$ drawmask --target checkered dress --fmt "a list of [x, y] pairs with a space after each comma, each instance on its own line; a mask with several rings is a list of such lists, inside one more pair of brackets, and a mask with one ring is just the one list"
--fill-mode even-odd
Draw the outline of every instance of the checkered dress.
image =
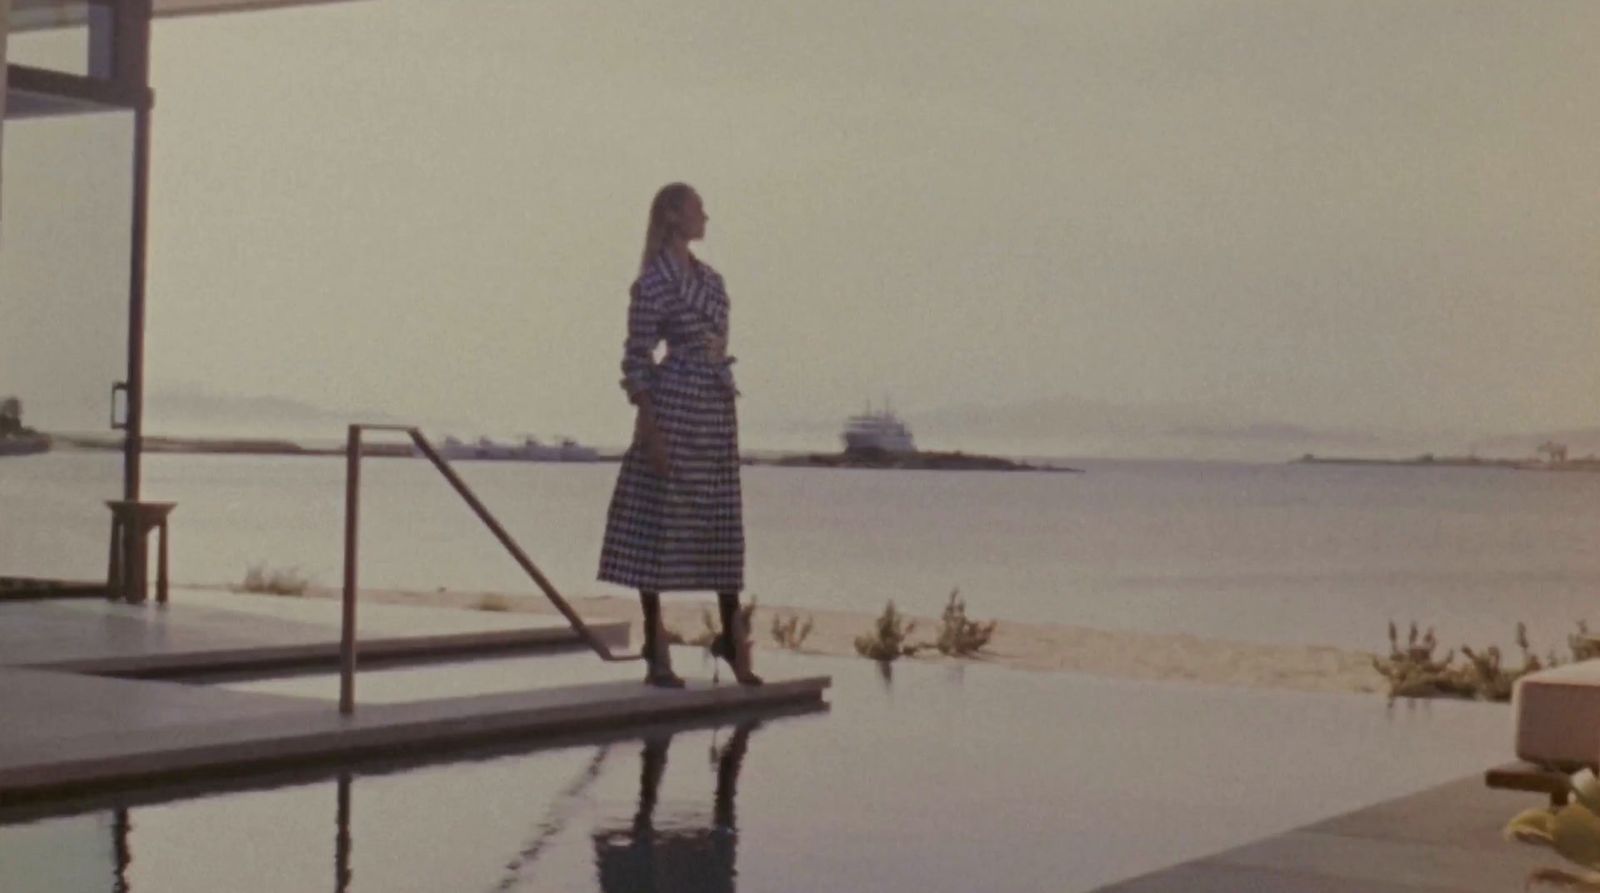
[[[730, 359], [711, 355], [704, 346], [708, 335], [727, 337], [729, 303], [720, 274], [697, 260], [692, 271], [680, 271], [665, 253], [648, 265], [632, 288], [623, 361], [623, 387], [631, 396], [648, 391], [655, 408], [657, 426], [665, 437], [669, 468], [664, 477], [651, 470], [645, 451], [634, 445], [624, 456], [609, 509], [598, 574], [600, 580], [646, 591], [739, 591], [743, 589], [744, 541], [735, 397]], [[668, 351], [660, 364], [654, 362], [653, 349], [664, 339]]]

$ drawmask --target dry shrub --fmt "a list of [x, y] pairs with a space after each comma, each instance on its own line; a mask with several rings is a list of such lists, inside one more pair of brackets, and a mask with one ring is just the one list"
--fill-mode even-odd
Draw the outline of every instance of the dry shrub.
[[929, 646], [925, 644], [910, 643], [909, 638], [917, 625], [898, 612], [893, 601], [889, 600], [883, 612], [874, 623], [873, 629], [869, 633], [856, 638], [854, 644], [857, 651], [861, 656], [882, 662], [892, 661], [904, 656], [911, 656]]
[[[1373, 666], [1389, 681], [1389, 698], [1408, 697], [1414, 698], [1445, 697], [1499, 702], [1510, 701], [1517, 681], [1526, 675], [1560, 665], [1560, 660], [1553, 652], [1543, 659], [1534, 654], [1528, 640], [1525, 623], [1517, 623], [1515, 640], [1521, 652], [1521, 667], [1507, 667], [1499, 646], [1491, 645], [1481, 649], [1465, 646], [1459, 650], [1466, 663], [1457, 665], [1454, 660], [1456, 651], [1448, 651], [1441, 660], [1433, 657], [1438, 644], [1431, 627], [1420, 638], [1416, 624], [1411, 624], [1405, 647], [1400, 646], [1395, 624], [1389, 625], [1390, 653], [1387, 658], [1373, 657]], [[1580, 621], [1579, 634], [1568, 637], [1574, 659], [1580, 660], [1595, 656], [1584, 625]]]
[[286, 596], [303, 596], [313, 581], [297, 567], [274, 569], [269, 568], [263, 563], [251, 565], [238, 589], [242, 592]]
[[982, 624], [967, 619], [965, 602], [959, 597], [959, 589], [952, 589], [943, 612], [935, 646], [941, 653], [950, 656], [971, 656], [982, 650], [989, 642], [997, 626], [997, 620]]
[[495, 594], [484, 594], [473, 607], [477, 610], [488, 612], [511, 612], [514, 607], [510, 599], [503, 595]]
[[779, 647], [792, 651], [799, 651], [814, 627], [814, 618], [809, 615], [802, 621], [798, 614], [785, 615], [774, 615], [771, 627], [771, 633], [774, 640]]

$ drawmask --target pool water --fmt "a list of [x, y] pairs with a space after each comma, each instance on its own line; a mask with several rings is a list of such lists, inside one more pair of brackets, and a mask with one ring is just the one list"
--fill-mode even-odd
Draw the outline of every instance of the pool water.
[[[194, 795], [0, 824], [0, 890], [7, 891], [423, 891], [1083, 891], [1470, 774], [1508, 756], [1510, 718], [1503, 706], [1438, 702], [1387, 705], [1381, 697], [1307, 694], [1016, 671], [983, 665], [901, 662], [887, 675], [870, 662], [778, 654], [763, 656], [769, 675], [832, 674], [831, 710], [804, 716], [724, 718], [719, 725], [664, 727], [549, 746], [441, 756], [436, 762], [326, 769], [260, 789]], [[602, 668], [582, 654], [363, 673], [357, 690], [364, 702], [470, 693], [543, 681], [549, 684], [631, 675], [637, 668]], [[332, 697], [337, 683], [330, 677], [235, 684], [239, 687]], [[696, 676], [704, 667], [694, 651], [680, 649], [679, 670]]]

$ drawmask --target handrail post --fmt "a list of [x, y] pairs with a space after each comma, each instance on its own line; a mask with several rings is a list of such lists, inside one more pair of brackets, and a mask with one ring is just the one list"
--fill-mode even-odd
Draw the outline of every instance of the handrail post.
[[639, 659], [638, 655], [619, 657], [612, 654], [607, 646], [601, 642], [537, 567], [466, 483], [426, 438], [417, 427], [405, 428], [418, 450], [432, 463], [525, 572], [539, 587], [579, 636], [601, 659], [609, 662]]
[[361, 442], [361, 425], [350, 425], [348, 429], [345, 522], [344, 566], [342, 606], [340, 712], [349, 716], [354, 710], [354, 678], [356, 667], [357, 542], [358, 538]]
[[363, 430], [407, 433], [417, 450], [432, 463], [525, 572], [538, 586], [583, 642], [605, 662], [619, 662], [643, 659], [641, 654], [616, 655], [584, 622], [465, 482], [416, 426], [385, 424], [353, 424], [348, 427], [346, 489], [343, 609], [341, 644], [341, 677], [340, 712], [347, 715], [354, 712], [354, 677], [357, 663], [356, 608], [358, 585], [357, 563], [359, 518], [360, 463], [362, 455], [362, 434]]

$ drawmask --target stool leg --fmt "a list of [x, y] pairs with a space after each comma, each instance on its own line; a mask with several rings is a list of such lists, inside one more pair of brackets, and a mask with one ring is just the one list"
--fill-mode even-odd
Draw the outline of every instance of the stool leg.
[[157, 602], [161, 605], [166, 605], [168, 601], [168, 527], [164, 518], [158, 525], [158, 532], [160, 540], [158, 561], [157, 580]]
[[122, 564], [121, 557], [123, 549], [122, 538], [123, 534], [120, 519], [113, 518], [111, 533], [107, 577], [107, 598], [113, 601], [120, 600], [122, 587]]
[[147, 529], [136, 521], [128, 526], [130, 533], [126, 566], [129, 578], [128, 599], [130, 603], [142, 604], [147, 600], [148, 579]]

